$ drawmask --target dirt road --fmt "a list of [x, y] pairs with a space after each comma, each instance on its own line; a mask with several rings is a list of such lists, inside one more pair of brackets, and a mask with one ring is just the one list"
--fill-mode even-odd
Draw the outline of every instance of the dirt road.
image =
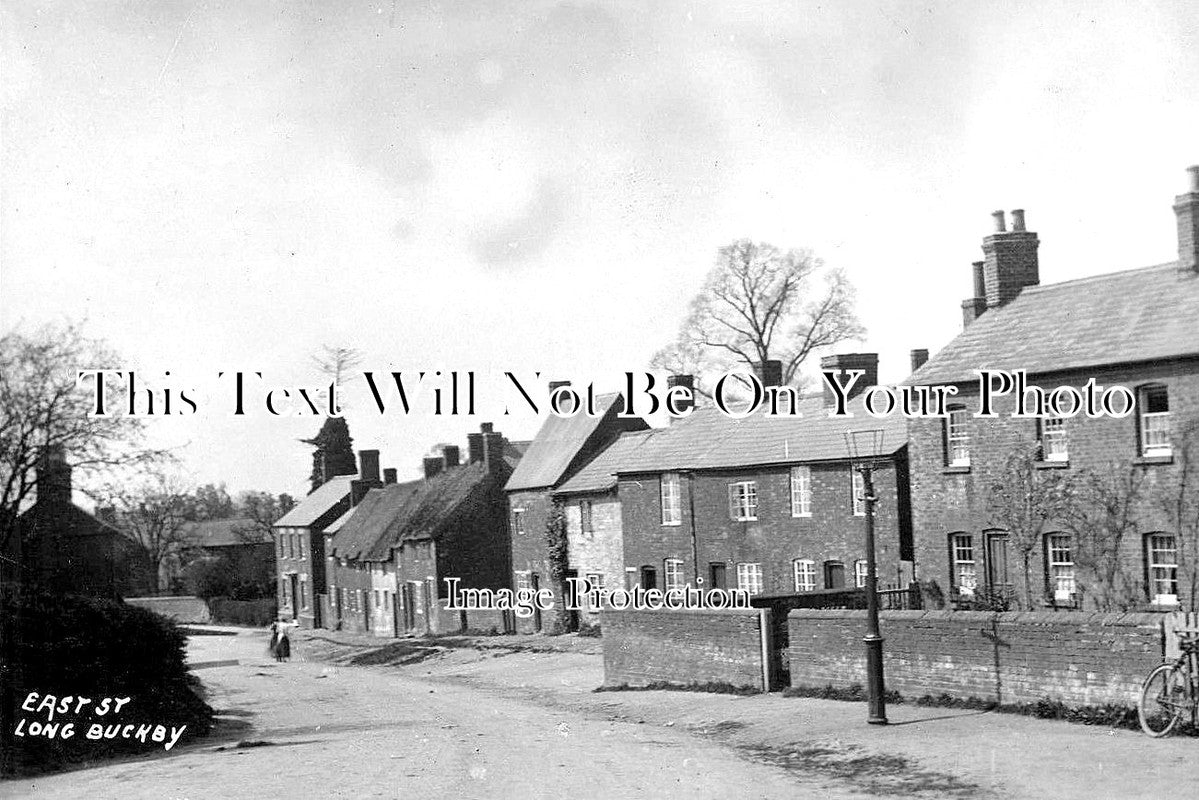
[[165, 754], [100, 766], [36, 780], [0, 784], [2, 796], [106, 798], [332, 797], [609, 798], [674, 795], [692, 798], [1044, 798], [1145, 798], [1199, 794], [1199, 740], [1179, 738], [1155, 741], [1139, 734], [977, 712], [894, 706], [886, 729], [865, 725], [859, 704], [765, 696], [745, 697], [674, 692], [593, 693], [603, 675], [597, 640], [508, 636], [450, 649], [423, 642], [391, 642], [320, 633], [297, 636], [294, 661], [278, 665], [264, 657], [265, 633], [192, 637], [189, 653], [224, 716], [216, 737]]

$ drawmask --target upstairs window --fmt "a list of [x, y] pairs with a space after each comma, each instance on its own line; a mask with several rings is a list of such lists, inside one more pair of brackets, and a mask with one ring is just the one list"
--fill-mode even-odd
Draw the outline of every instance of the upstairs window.
[[1149, 592], [1151, 601], [1154, 605], [1171, 606], [1178, 604], [1178, 583], [1177, 579], [1178, 567], [1178, 551], [1175, 537], [1170, 534], [1151, 534], [1147, 540], [1147, 553]]
[[945, 431], [946, 465], [953, 467], [970, 467], [970, 445], [968, 427], [968, 410], [962, 406], [955, 406], [948, 409], [948, 415], [945, 421]]
[[814, 591], [816, 587], [816, 575], [815, 562], [811, 560], [801, 559], [796, 559], [793, 564], [795, 591], [800, 592]]
[[729, 484], [728, 489], [730, 519], [737, 521], [750, 521], [757, 520], [757, 486], [755, 481], [745, 481]]
[[763, 575], [761, 563], [737, 563], [737, 573], [738, 589], [743, 590], [752, 595], [760, 594], [763, 589]]
[[674, 589], [680, 590], [684, 588], [683, 564], [682, 560], [676, 559], [665, 559], [664, 565], [665, 589], [668, 591]]
[[514, 509], [512, 513], [513, 525], [514, 534], [523, 535], [525, 534], [524, 516], [524, 509]]
[[681, 505], [680, 476], [676, 473], [664, 473], [661, 477], [661, 517], [663, 525], [681, 525]]
[[1050, 534], [1046, 540], [1046, 562], [1048, 566], [1050, 587], [1054, 601], [1061, 603], [1074, 603], [1076, 593], [1075, 570], [1072, 554], [1072, 540], [1069, 534]]
[[588, 500], [580, 500], [580, 517], [581, 531], [584, 533], [593, 533], [592, 508], [592, 501]]
[[1042, 456], [1045, 461], [1068, 461], [1068, 441], [1064, 418], [1058, 417], [1039, 419], [1039, 435], [1042, 451]]
[[852, 513], [856, 516], [865, 516], [865, 486], [864, 477], [861, 472], [851, 468], [851, 479]]
[[517, 591], [531, 591], [531, 584], [530, 573], [527, 571], [516, 571], [514, 574], [514, 583]]
[[1167, 387], [1158, 385], [1141, 388], [1139, 395], [1139, 419], [1141, 456], [1167, 456], [1171, 455], [1169, 397]]
[[951, 555], [953, 566], [953, 584], [959, 594], [965, 596], [973, 596], [977, 588], [977, 569], [973, 537], [971, 534], [959, 533], [951, 536]]
[[791, 468], [790, 477], [791, 511], [793, 517], [810, 517], [812, 512], [811, 471], [809, 466], [797, 466]]

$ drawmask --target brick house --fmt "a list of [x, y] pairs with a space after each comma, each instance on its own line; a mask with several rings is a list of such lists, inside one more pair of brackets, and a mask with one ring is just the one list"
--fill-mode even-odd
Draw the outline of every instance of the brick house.
[[[880, 430], [884, 438], [874, 474], [879, 585], [906, 585], [913, 577], [906, 438], [903, 418], [874, 418], [864, 415], [860, 390], [853, 395], [847, 407], [853, 417], [829, 418], [832, 395], [799, 400], [799, 416], [768, 416], [757, 412], [739, 420], [707, 406], [663, 429], [654, 429], [618, 466], [618, 495], [622, 511], [625, 584], [666, 589], [691, 585], [706, 588], [742, 588], [754, 594], [775, 595], [865, 584], [864, 505], [860, 498], [861, 474], [851, 469], [844, 433], [851, 430]], [[877, 383], [877, 355], [849, 354], [822, 359], [824, 369], [864, 369], [861, 387]], [[763, 377], [765, 386], [777, 385], [774, 370]]]
[[362, 449], [359, 453], [360, 465], [359, 476], [333, 476], [306, 497], [272, 526], [276, 544], [276, 558], [278, 577], [278, 606], [281, 614], [308, 628], [326, 627], [330, 604], [328, 595], [331, 570], [327, 548], [326, 530], [349, 512], [368, 490], [381, 485], [379, 478], [379, 451]]
[[[516, 589], [547, 589], [553, 592], [555, 607], [562, 608], [561, 587], [554, 585], [545, 536], [546, 526], [555, 507], [554, 491], [575, 473], [624, 433], [642, 431], [649, 427], [643, 419], [619, 416], [624, 401], [618, 393], [600, 395], [596, 400], [596, 417], [581, 413], [571, 417], [549, 416], [542, 425], [505, 487], [511, 512], [512, 546], [511, 561], [512, 567], [511, 586]], [[544, 627], [555, 633], [562, 627], [570, 628], [577, 620], [568, 617], [545, 619], [538, 613], [529, 618], [516, 620], [517, 629], [521, 632], [541, 631]]]
[[[914, 385], [954, 385], [959, 391], [946, 417], [909, 420], [913, 511], [919, 572], [959, 607], [984, 603], [1027, 607], [1171, 609], [1192, 600], [1194, 531], [1180, 530], [1159, 495], [1178, 488], [1183, 463], [1191, 450], [1178, 438], [1199, 415], [1199, 167], [1190, 168], [1190, 191], [1176, 199], [1179, 259], [1175, 262], [1040, 286], [1037, 234], [1026, 230], [1023, 210], [1012, 211], [1012, 231], [1003, 212], [995, 212], [996, 230], [982, 241], [985, 260], [974, 264], [974, 296], [962, 303], [965, 329], [905, 382]], [[1127, 524], [1119, 537], [1090, 530], [1077, 542], [1064, 518], [1048, 520], [1035, 537], [1015, 536], [993, 517], [991, 495], [1006, 479], [1005, 459], [1018, 448], [1034, 454], [1036, 482], [1072, 478], [1088, 472], [1120, 479]], [[1061, 386], [1082, 389], [1089, 379], [1104, 387], [1123, 385], [1135, 395], [1135, 412], [1124, 418], [1072, 416], [1012, 419], [1016, 392], [997, 399], [994, 418], [975, 418], [979, 406], [978, 369], [1027, 370], [1029, 383], [1050, 392]], [[1114, 607], [1085, 589], [1085, 560], [1104, 546], [1118, 554], [1118, 570], [1126, 584]]]
[[145, 550], [120, 530], [76, 506], [72, 500], [72, 470], [61, 449], [52, 449], [42, 455], [37, 468], [35, 503], [18, 517], [16, 527], [0, 559], [3, 563], [3, 582], [17, 582], [58, 594], [74, 594], [114, 598], [150, 594], [157, 588], [156, 570]]
[[[648, 431], [624, 433], [552, 493], [554, 500], [561, 504], [565, 520], [569, 570], [578, 576], [585, 578], [595, 587], [623, 586], [624, 576], [623, 524], [616, 471], [646, 439]], [[590, 624], [598, 623], [599, 608], [583, 610], [585, 620]]]

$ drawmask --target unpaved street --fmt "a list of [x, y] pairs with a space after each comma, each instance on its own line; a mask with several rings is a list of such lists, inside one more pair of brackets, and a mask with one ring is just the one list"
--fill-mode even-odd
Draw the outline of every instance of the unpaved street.
[[265, 633], [243, 631], [237, 636], [193, 636], [189, 653], [223, 718], [214, 737], [173, 751], [35, 780], [0, 784], [0, 794], [17, 797], [146, 798], [281, 797], [427, 797], [616, 798], [671, 795], [700, 798], [880, 797], [933, 798], [1077, 798], [1192, 796], [1199, 788], [1199, 740], [1181, 738], [1153, 741], [1140, 734], [976, 712], [893, 705], [888, 728], [866, 726], [859, 704], [768, 696], [747, 697], [659, 691], [593, 693], [603, 678], [598, 639], [509, 637], [454, 643], [378, 640], [319, 631], [297, 635], [294, 661], [279, 665], [265, 658]]

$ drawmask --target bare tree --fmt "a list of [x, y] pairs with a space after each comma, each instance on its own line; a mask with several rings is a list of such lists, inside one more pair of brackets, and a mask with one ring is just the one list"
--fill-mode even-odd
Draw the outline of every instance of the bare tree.
[[693, 303], [675, 342], [659, 351], [652, 359], [652, 367], [701, 375], [712, 370], [726, 371], [736, 366], [750, 367], [771, 359], [783, 362], [783, 382], [794, 383], [803, 364], [813, 352], [865, 334], [854, 312], [854, 289], [841, 270], [825, 268], [822, 261], [807, 250], [781, 250], [771, 245], [742, 239], [720, 249], [715, 263]]
[[1040, 549], [1047, 526], [1053, 519], [1062, 517], [1065, 511], [1066, 491], [1057, 473], [1036, 469], [1040, 451], [1039, 445], [1015, 447], [1006, 457], [1001, 470], [992, 484], [988, 502], [991, 519], [1008, 532], [1008, 538], [1021, 560], [1023, 579], [1025, 609], [1035, 609], [1032, 575], [1033, 553]]
[[1155, 499], [1177, 533], [1178, 581], [1188, 602], [1188, 611], [1199, 611], [1199, 415], [1176, 421], [1172, 441], [1172, 452], [1176, 467], [1170, 479], [1159, 484], [1154, 491]]
[[[93, 393], [77, 386], [77, 371], [88, 369], [111, 369], [122, 361], [100, 341], [87, 338], [76, 325], [46, 326], [28, 333], [14, 330], [0, 336], [0, 550], [6, 549], [16, 529], [16, 518], [32, 498], [38, 460], [47, 449], [62, 448], [77, 473], [86, 476], [161, 462], [168, 457], [164, 451], [145, 448], [143, 420], [120, 415], [92, 417]], [[120, 407], [119, 387], [110, 385], [106, 394], [109, 408]]]
[[1090, 604], [1102, 611], [1121, 611], [1136, 606], [1140, 600], [1136, 576], [1131, 574], [1123, 556], [1126, 544], [1137, 539], [1140, 532], [1140, 508], [1146, 499], [1144, 469], [1132, 464], [1118, 465], [1113, 464], [1102, 470], [1083, 469], [1064, 486], [1068, 496], [1063, 506], [1063, 518], [1074, 539], [1073, 558], [1078, 571], [1076, 577], [1080, 589]]
[[191, 511], [194, 506], [194, 499], [178, 478], [158, 471], [151, 475], [140, 485], [112, 487], [107, 491], [107, 501], [114, 509], [116, 526], [143, 548], [156, 569], [159, 591], [169, 591], [173, 569], [179, 567], [186, 550], [195, 544], [191, 532]]
[[317, 368], [337, 384], [341, 383], [343, 375], [361, 363], [362, 359], [360, 351], [352, 348], [338, 346], [322, 345], [320, 351], [310, 357]]

